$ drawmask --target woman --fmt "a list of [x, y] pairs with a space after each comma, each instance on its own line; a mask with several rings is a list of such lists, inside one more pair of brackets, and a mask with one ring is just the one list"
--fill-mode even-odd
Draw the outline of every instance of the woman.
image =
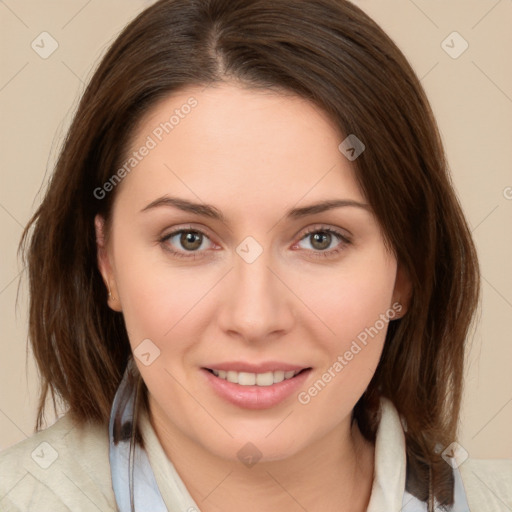
[[37, 428], [41, 425], [46, 395], [62, 399], [70, 409], [56, 424], [1, 454], [0, 503], [5, 510], [297, 511], [484, 510], [505, 510], [512, 505], [512, 463], [463, 460], [456, 439], [461, 397], [465, 339], [478, 301], [478, 264], [470, 233], [451, 185], [436, 123], [420, 83], [396, 45], [360, 9], [342, 0], [279, 1], [161, 0], [141, 14], [119, 36], [97, 69], [79, 105], [46, 196], [24, 234], [30, 279], [30, 338], [43, 381]]

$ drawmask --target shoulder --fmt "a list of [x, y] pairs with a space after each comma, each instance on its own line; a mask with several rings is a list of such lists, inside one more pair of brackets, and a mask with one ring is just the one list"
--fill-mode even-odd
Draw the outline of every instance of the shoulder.
[[459, 469], [470, 509], [481, 512], [499, 512], [512, 510], [512, 459], [495, 459], [491, 460], [473, 459], [470, 458], [460, 465]]
[[66, 414], [49, 427], [5, 450], [0, 453], [0, 510], [7, 512], [35, 511], [42, 512], [50, 511], [55, 512], [74, 510], [96, 510], [111, 512], [116, 510], [110, 475], [109, 454], [108, 426], [90, 423], [85, 425], [76, 424], [70, 415]]

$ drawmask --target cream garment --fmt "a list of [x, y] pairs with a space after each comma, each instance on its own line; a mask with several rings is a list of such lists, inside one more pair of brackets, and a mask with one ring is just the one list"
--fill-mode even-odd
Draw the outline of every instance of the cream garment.
[[[69, 415], [65, 415], [49, 428], [0, 453], [0, 512], [31, 512], [92, 511], [113, 512], [117, 511], [111, 481], [109, 459], [108, 426], [90, 425], [82, 427], [74, 425]], [[405, 458], [403, 430], [395, 407], [387, 400], [382, 400], [382, 419], [377, 434], [375, 454], [375, 472], [368, 512], [401, 512], [405, 481]], [[494, 460], [484, 461], [468, 459], [460, 468], [471, 512], [512, 512], [512, 460]], [[165, 454], [147, 417], [144, 413], [141, 417], [141, 428], [146, 444], [147, 453], [161, 493], [169, 512], [200, 512], [200, 504], [196, 504]]]

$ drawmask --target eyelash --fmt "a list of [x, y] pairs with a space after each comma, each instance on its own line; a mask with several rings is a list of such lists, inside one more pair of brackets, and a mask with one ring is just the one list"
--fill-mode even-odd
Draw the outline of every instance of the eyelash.
[[[346, 236], [339, 231], [329, 227], [314, 227], [316, 228], [311, 228], [302, 235], [299, 241], [300, 242], [310, 235], [318, 233], [328, 233], [333, 235], [341, 242], [335, 249], [320, 251], [322, 250], [307, 250], [313, 257], [328, 258], [335, 257], [342, 251], [344, 247], [350, 244], [351, 242]], [[196, 255], [201, 253], [198, 251], [190, 251], [186, 252], [173, 250], [168, 243], [168, 240], [178, 234], [185, 233], [197, 233], [209, 239], [208, 235], [200, 229], [196, 228], [190, 228], [186, 229], [180, 229], [172, 232], [160, 238], [159, 242], [163, 245], [165, 250], [169, 252], [175, 257], [194, 260], [198, 259]]]
[[335, 249], [325, 250], [311, 250], [311, 254], [313, 257], [328, 258], [337, 256], [341, 252], [345, 246], [349, 245], [351, 242], [346, 236], [339, 231], [329, 227], [315, 227], [313, 228], [309, 228], [300, 238], [299, 242], [306, 238], [308, 236], [312, 234], [321, 233], [328, 233], [332, 235], [337, 238], [340, 243], [337, 245]]

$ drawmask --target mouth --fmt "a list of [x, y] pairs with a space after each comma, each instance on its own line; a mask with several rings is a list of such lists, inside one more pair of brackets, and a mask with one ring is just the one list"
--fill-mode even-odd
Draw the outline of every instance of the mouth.
[[312, 370], [312, 367], [302, 368], [297, 366], [268, 364], [264, 365], [230, 364], [224, 364], [212, 365], [212, 368], [202, 367], [201, 369], [208, 385], [217, 396], [237, 407], [244, 409], [269, 409], [286, 402], [305, 385]]
[[261, 373], [244, 372], [240, 372], [232, 370], [225, 370], [205, 368], [208, 371], [214, 375], [214, 376], [234, 384], [238, 384], [242, 386], [258, 386], [265, 387], [274, 385], [284, 381], [292, 379], [298, 375], [311, 369], [312, 368], [305, 368], [298, 370], [291, 370], [287, 371], [283, 370], [269, 371]]

